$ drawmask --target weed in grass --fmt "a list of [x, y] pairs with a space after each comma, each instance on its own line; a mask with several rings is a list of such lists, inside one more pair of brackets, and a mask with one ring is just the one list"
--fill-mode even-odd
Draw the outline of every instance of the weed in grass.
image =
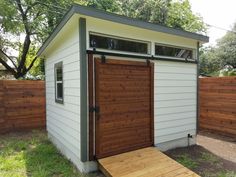
[[201, 152], [200, 160], [202, 161], [209, 162], [213, 164], [215, 164], [219, 163], [219, 158], [215, 156], [214, 155], [207, 152]]
[[198, 167], [198, 163], [196, 161], [192, 160], [188, 154], [185, 154], [177, 156], [177, 159], [176, 160], [183, 165], [188, 168], [193, 169], [197, 167]]
[[225, 171], [218, 173], [218, 177], [236, 177], [236, 172], [230, 171]]

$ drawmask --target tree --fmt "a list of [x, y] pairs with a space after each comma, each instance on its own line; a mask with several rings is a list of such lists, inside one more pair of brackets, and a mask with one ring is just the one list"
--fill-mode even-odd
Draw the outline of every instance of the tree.
[[234, 68], [236, 68], [236, 22], [231, 30], [235, 32], [230, 32], [230, 31], [226, 33], [226, 35], [221, 38], [217, 43], [216, 50], [216, 58], [220, 60], [220, 64], [221, 68], [222, 68], [227, 65], [229, 65], [233, 67]]
[[71, 4], [74, 2], [84, 5], [123, 15], [134, 18], [178, 28], [195, 32], [204, 32], [205, 27], [200, 17], [192, 13], [190, 3], [186, 0], [173, 1], [171, 0], [93, 0], [46, 0], [42, 1], [36, 0], [0, 0], [0, 63], [17, 78], [24, 77], [26, 73], [33, 69], [32, 73], [36, 74], [38, 70], [37, 66], [42, 66], [43, 61], [35, 62], [38, 60], [36, 53], [39, 47], [45, 39], [52, 31], [59, 22]]
[[118, 1], [110, 0], [89, 0], [85, 2], [87, 3], [84, 3], [84, 2], [80, 0], [81, 1], [77, 1], [78, 4], [84, 5], [95, 8], [103, 10], [109, 12], [118, 13], [119, 11], [120, 10]]
[[[1, 21], [0, 32], [1, 30], [0, 39], [0, 63], [17, 78], [23, 77], [32, 67], [37, 59], [36, 54], [33, 58], [30, 63], [26, 61], [31, 57], [30, 53], [33, 49], [37, 49], [45, 38], [52, 30], [59, 21], [68, 5], [65, 0], [55, 1], [56, 3], [61, 2], [59, 7], [54, 7], [53, 6], [54, 10], [52, 10], [53, 1], [49, 0], [42, 2], [35, 0], [0, 0], [0, 17]], [[18, 53], [17, 57], [11, 53]]]
[[203, 74], [210, 75], [214, 76], [219, 74], [218, 72], [221, 68], [220, 69], [220, 64], [219, 60], [216, 60], [215, 49], [216, 48], [210, 47], [206, 47], [204, 48], [200, 48], [200, 53], [199, 51], [200, 57], [200, 74]]
[[183, 29], [187, 31], [194, 32], [198, 32], [204, 34], [205, 34], [206, 30], [206, 26], [203, 21], [202, 17], [198, 15], [193, 13], [191, 9], [191, 4], [190, 6], [189, 0], [183, 0], [181, 1], [175, 1], [171, 2], [170, 6], [168, 10], [168, 17], [166, 23], [166, 25], [174, 28]]
[[232, 31], [227, 32], [225, 36], [218, 40], [216, 46], [213, 46], [203, 49], [205, 51], [200, 53], [200, 72], [211, 75], [219, 75], [220, 72], [222, 76], [223, 75], [234, 75], [236, 67], [236, 24], [235, 22], [233, 29], [232, 27]]
[[167, 17], [168, 9], [170, 5], [170, 0], [120, 0], [121, 7], [121, 11], [120, 14], [123, 15], [133, 18], [160, 24], [165, 24], [166, 22]]
[[188, 0], [181, 0], [177, 1], [169, 0], [120, 0], [121, 7], [121, 11], [120, 14], [130, 17], [140, 19], [146, 21], [160, 24], [179, 29], [181, 29], [192, 32], [198, 32], [204, 34], [205, 34], [206, 30], [206, 26], [203, 21], [202, 17], [198, 15], [193, 13], [191, 9], [191, 6]]

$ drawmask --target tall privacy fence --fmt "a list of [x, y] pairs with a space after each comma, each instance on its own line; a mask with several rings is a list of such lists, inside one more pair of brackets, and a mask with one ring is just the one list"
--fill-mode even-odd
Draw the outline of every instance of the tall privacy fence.
[[214, 77], [210, 78], [200, 78], [200, 90], [199, 94], [200, 98], [200, 119], [199, 126], [200, 130], [208, 130], [219, 133], [225, 134], [229, 136], [236, 137], [236, 77]]
[[45, 128], [46, 120], [45, 111], [45, 85], [44, 81], [16, 80], [0, 80], [0, 133], [4, 133], [12, 131], [25, 130], [33, 129], [38, 128]]

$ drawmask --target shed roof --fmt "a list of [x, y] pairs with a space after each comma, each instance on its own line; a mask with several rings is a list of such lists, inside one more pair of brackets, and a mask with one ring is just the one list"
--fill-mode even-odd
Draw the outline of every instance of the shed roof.
[[178, 29], [172, 28], [162, 25], [148, 22], [120, 15], [93, 8], [79, 5], [77, 4], [73, 4], [66, 14], [64, 16], [62, 20], [54, 30], [51, 35], [47, 38], [37, 53], [38, 56], [40, 56], [57, 34], [74, 14], [78, 14], [92, 17], [110, 21], [132, 26], [150, 30], [158, 32], [166, 33], [168, 34], [175, 35], [192, 39], [199, 41], [204, 43], [209, 41], [209, 37], [199, 34], [186, 31]]

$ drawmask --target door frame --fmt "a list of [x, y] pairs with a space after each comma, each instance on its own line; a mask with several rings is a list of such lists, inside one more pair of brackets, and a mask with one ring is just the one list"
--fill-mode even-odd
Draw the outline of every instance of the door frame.
[[[96, 129], [95, 131], [96, 124], [95, 119], [96, 121], [95, 103], [96, 76], [95, 75], [95, 59], [100, 59], [106, 57], [103, 55], [100, 56], [96, 54], [94, 55], [90, 53], [87, 58], [88, 58], [88, 91], [89, 111], [89, 159], [90, 161], [95, 160], [96, 160], [96, 133], [95, 135]], [[127, 58], [127, 60], [119, 60], [120, 56], [118, 58], [112, 59], [112, 57], [114, 57], [109, 55], [109, 58], [104, 60], [106, 63], [113, 64], [125, 65], [134, 66], [149, 66], [150, 68], [150, 75], [151, 85], [150, 90], [151, 94], [150, 97], [151, 109], [150, 113], [151, 123], [151, 133], [152, 145], [154, 145], [154, 63], [149, 60], [145, 61], [145, 57], [144, 56], [142, 61], [138, 61], [134, 59], [130, 59], [129, 57], [124, 57], [122, 58]]]

